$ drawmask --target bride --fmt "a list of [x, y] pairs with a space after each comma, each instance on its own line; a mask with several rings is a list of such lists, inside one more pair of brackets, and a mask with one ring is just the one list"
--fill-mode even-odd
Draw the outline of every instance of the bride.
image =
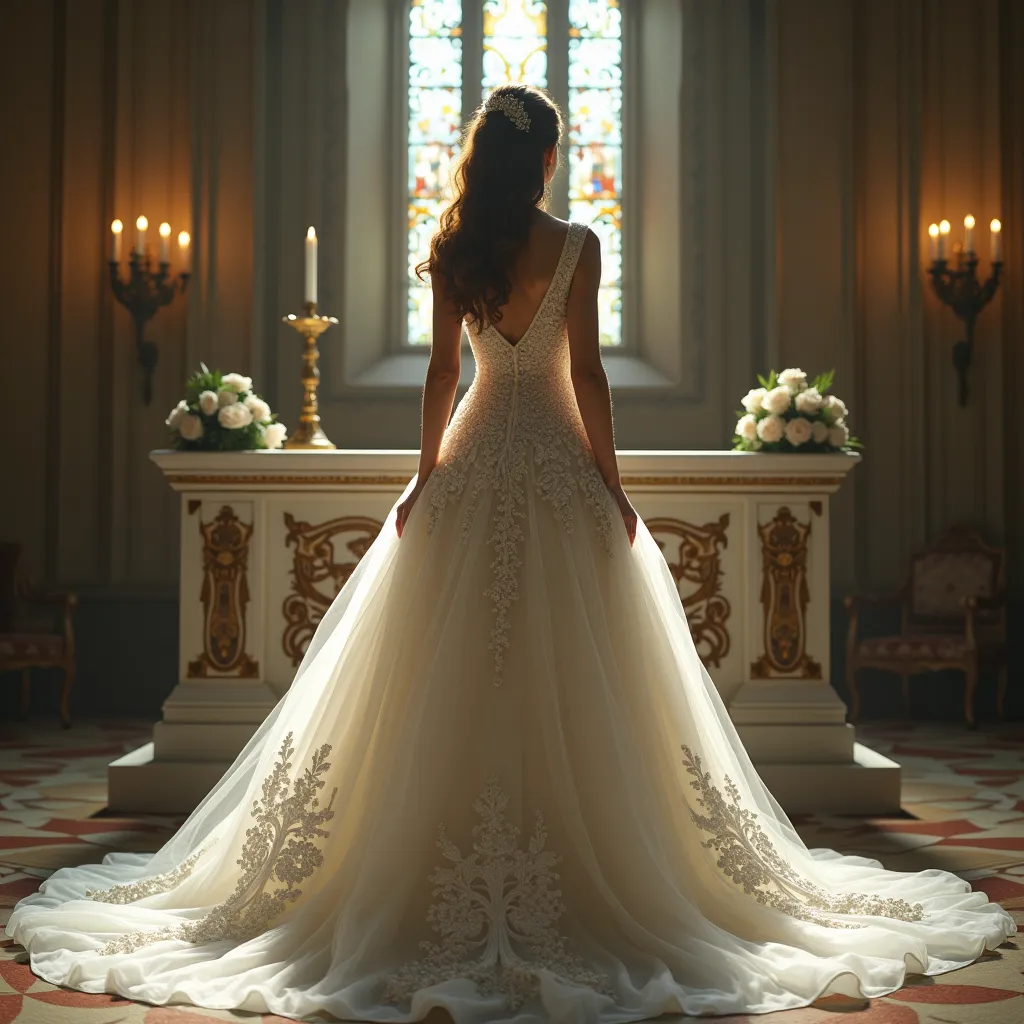
[[[290, 689], [221, 781], [156, 855], [114, 854], [101, 864], [59, 870], [14, 910], [7, 932], [29, 950], [33, 972], [53, 983], [150, 1002], [375, 1021], [418, 1021], [440, 1006], [458, 1022], [625, 1022], [662, 1015], [758, 1013], [805, 1005], [830, 992], [873, 998], [900, 988], [908, 974], [936, 974], [966, 965], [1016, 932], [1011, 915], [949, 872], [889, 872], [873, 860], [807, 849], [752, 767], [691, 639], [675, 583], [658, 546], [621, 487], [615, 461], [610, 399], [598, 345], [599, 244], [586, 225], [558, 221], [541, 210], [562, 135], [560, 112], [542, 92], [519, 85], [496, 89], [472, 120], [454, 177], [454, 194], [426, 260], [435, 298], [431, 359], [424, 390], [420, 468], [321, 623]], [[478, 373], [452, 419], [463, 322], [467, 321]]]

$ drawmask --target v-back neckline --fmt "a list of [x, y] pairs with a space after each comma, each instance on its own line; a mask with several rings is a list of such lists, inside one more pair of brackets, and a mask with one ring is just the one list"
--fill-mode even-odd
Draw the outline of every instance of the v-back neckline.
[[556, 267], [535, 312], [526, 329], [516, 342], [510, 342], [492, 323], [488, 325], [500, 340], [512, 350], [516, 349], [522, 344], [533, 329], [539, 316], [546, 305], [556, 281], [559, 277], [569, 244], [569, 240], [572, 230], [572, 222], [568, 222], [568, 226]]

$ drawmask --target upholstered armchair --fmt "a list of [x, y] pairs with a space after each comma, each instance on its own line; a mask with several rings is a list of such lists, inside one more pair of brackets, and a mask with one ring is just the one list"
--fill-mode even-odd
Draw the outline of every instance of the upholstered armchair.
[[[964, 715], [969, 728], [974, 726], [974, 694], [980, 672], [992, 670], [998, 674], [997, 711], [1003, 717], [1006, 686], [1006, 629], [1004, 587], [1004, 552], [987, 544], [972, 527], [960, 523], [934, 544], [912, 558], [908, 580], [897, 593], [879, 597], [852, 595], [844, 599], [849, 616], [846, 652], [846, 680], [850, 695], [849, 721], [856, 721], [861, 707], [856, 674], [863, 668], [881, 669], [901, 676], [904, 707], [909, 715], [910, 675], [952, 669], [964, 672]], [[899, 606], [901, 623], [898, 635], [861, 636], [861, 611], [871, 605]]]
[[73, 623], [76, 596], [71, 593], [43, 593], [34, 588], [20, 561], [20, 545], [13, 543], [0, 543], [0, 672], [21, 670], [21, 710], [24, 717], [29, 714], [31, 675], [32, 668], [56, 668], [63, 671], [60, 699], [60, 718], [62, 727], [69, 728], [71, 723], [69, 706], [70, 694], [75, 678], [75, 649]]

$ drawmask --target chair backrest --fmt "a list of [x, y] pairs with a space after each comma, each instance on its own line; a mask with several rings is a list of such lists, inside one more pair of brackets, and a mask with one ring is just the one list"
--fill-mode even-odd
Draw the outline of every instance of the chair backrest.
[[21, 554], [21, 545], [16, 542], [0, 542], [0, 631], [7, 630], [15, 618], [18, 610], [17, 569]]
[[[1002, 597], [1005, 555], [1002, 549], [989, 546], [973, 527], [966, 524], [956, 524], [938, 541], [912, 558], [908, 600], [908, 626], [936, 630], [961, 628], [965, 617], [964, 598], [971, 597], [993, 599]], [[988, 609], [979, 610], [978, 619], [982, 622], [993, 622], [998, 613]]]

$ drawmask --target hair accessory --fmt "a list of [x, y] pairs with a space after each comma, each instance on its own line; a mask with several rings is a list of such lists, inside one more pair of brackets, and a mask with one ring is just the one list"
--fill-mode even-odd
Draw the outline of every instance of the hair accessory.
[[531, 122], [521, 98], [511, 94], [494, 92], [488, 97], [484, 109], [488, 111], [497, 110], [504, 114], [512, 121], [516, 128], [524, 132], [530, 130]]

